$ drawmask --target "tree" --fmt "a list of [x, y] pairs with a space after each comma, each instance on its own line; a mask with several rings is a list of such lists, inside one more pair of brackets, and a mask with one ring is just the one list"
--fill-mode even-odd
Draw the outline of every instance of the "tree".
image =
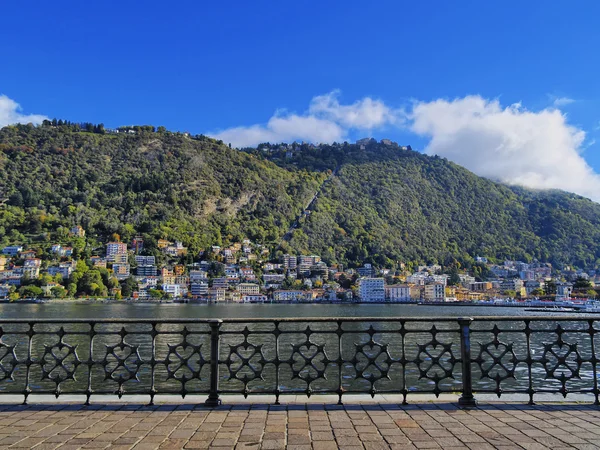
[[573, 288], [576, 289], [581, 289], [588, 288], [592, 287], [592, 286], [589, 280], [583, 278], [579, 278], [577, 279], [576, 279], [573, 285]]
[[67, 287], [68, 293], [68, 294], [70, 297], [74, 297], [76, 295], [77, 291], [77, 284], [75, 283], [69, 283]]
[[450, 276], [448, 280], [448, 284], [451, 286], [455, 286], [460, 284], [461, 280], [457, 270], [456, 268], [453, 268], [451, 272], [450, 271]]
[[68, 293], [66, 289], [64, 287], [60, 286], [55, 286], [50, 289], [50, 290], [52, 297], [58, 298], [62, 298], [66, 297]]
[[132, 276], [130, 276], [121, 283], [121, 295], [125, 298], [129, 298], [133, 296], [133, 292], [137, 290], [138, 289], [138, 285], [136, 279]]
[[552, 295], [556, 294], [557, 290], [556, 285], [556, 283], [552, 280], [545, 282], [545, 291], [548, 295]]
[[109, 293], [105, 285], [104, 285], [100, 271], [96, 269], [92, 269], [85, 272], [79, 281], [77, 288], [78, 293], [85, 295], [97, 296], [101, 296], [105, 297]]
[[33, 285], [27, 285], [19, 288], [19, 293], [21, 297], [29, 298], [28, 297], [36, 298], [42, 295], [43, 294], [43, 290], [37, 286]]

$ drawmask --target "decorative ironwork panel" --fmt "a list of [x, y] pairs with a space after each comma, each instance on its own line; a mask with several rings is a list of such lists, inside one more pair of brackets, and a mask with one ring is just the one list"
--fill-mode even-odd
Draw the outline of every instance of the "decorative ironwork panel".
[[596, 357], [593, 342], [597, 331], [594, 327], [595, 321], [570, 318], [529, 318], [521, 320], [513, 318], [500, 318], [494, 321], [475, 321], [471, 329], [473, 335], [475, 375], [474, 388], [477, 392], [492, 392], [500, 397], [502, 393], [521, 394], [527, 395], [532, 403], [536, 393], [557, 393], [566, 397], [568, 393], [590, 393], [598, 397]]
[[570, 393], [592, 394], [598, 404], [599, 391], [597, 351], [600, 347], [599, 326], [595, 318], [575, 317], [497, 317], [476, 319], [420, 318], [262, 319], [195, 320], [191, 319], [151, 320], [0, 320], [0, 393], [22, 394], [26, 402], [31, 393], [59, 396], [64, 393], [85, 395], [88, 401], [96, 394], [148, 394], [151, 402], [158, 394], [208, 394], [207, 405], [220, 405], [220, 394], [274, 394], [278, 403], [280, 395], [334, 393], [342, 400], [346, 394], [401, 394], [404, 401], [413, 393], [462, 392], [461, 406], [474, 405], [473, 393], [484, 392], [526, 394], [532, 402], [536, 393], [554, 393], [566, 396]]

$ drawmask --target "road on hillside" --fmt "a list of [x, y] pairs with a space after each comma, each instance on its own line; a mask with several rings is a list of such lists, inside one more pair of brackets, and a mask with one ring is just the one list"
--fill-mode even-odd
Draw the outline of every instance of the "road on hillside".
[[282, 239], [278, 247], [280, 249], [283, 243], [290, 240], [293, 234], [294, 230], [298, 228], [300, 224], [300, 219], [304, 216], [309, 215], [318, 197], [326, 183], [330, 182], [336, 175], [339, 168], [338, 165], [333, 171], [319, 186], [313, 196], [307, 204], [301, 214], [296, 218], [282, 238]]

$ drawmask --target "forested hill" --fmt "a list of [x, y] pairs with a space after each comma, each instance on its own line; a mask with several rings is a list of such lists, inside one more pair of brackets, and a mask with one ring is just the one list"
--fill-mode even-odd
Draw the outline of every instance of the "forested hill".
[[246, 237], [265, 242], [276, 242], [313, 194], [326, 175], [318, 172], [288, 171], [272, 163], [232, 149], [209, 138], [192, 139], [182, 134], [152, 131], [145, 128], [136, 128], [135, 133], [103, 134], [74, 131], [69, 126], [55, 127], [10, 126], [0, 129], [0, 201], [4, 200], [4, 208], [0, 207], [0, 244], [40, 239], [55, 240], [54, 233], [77, 224], [83, 226], [89, 237], [96, 236], [101, 244], [115, 232], [126, 242], [138, 234], [144, 235], [146, 244], [151, 246], [160, 237], [183, 241], [195, 253], [208, 246], [240, 241]]
[[[494, 183], [448, 161], [395, 146], [372, 142], [364, 147], [346, 144], [323, 146], [264, 146], [239, 152], [209, 138], [189, 136], [141, 126], [129, 133], [110, 134], [100, 127], [55, 126], [48, 124], [38, 127], [22, 125], [0, 129], [0, 244], [25, 242], [43, 247], [58, 239], [66, 239], [66, 230], [74, 225], [83, 225], [89, 238], [99, 244], [117, 232], [125, 241], [140, 233], [151, 247], [159, 237], [183, 241], [193, 254], [211, 245], [226, 245], [246, 237], [276, 249], [282, 237], [318, 189], [322, 186], [312, 212], [304, 218], [281, 250], [320, 254], [327, 262], [355, 265], [367, 262], [393, 267], [398, 261], [449, 263], [455, 259], [468, 264], [476, 254], [490, 258], [533, 259], [590, 268], [600, 264], [600, 205], [565, 192], [531, 192]], [[331, 172], [337, 169], [335, 176], [325, 182]]]

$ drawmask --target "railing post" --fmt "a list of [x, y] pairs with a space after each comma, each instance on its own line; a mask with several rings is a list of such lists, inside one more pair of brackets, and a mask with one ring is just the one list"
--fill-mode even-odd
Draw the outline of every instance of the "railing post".
[[472, 407], [477, 406], [477, 402], [473, 395], [472, 384], [471, 358], [470, 337], [470, 325], [473, 319], [471, 318], [460, 318], [458, 321], [460, 328], [461, 359], [462, 361], [462, 394], [458, 402], [461, 407]]
[[211, 348], [210, 371], [210, 390], [209, 395], [205, 403], [206, 406], [213, 407], [219, 406], [221, 403], [218, 390], [219, 378], [219, 342], [220, 338], [219, 331], [222, 321], [222, 320], [217, 319], [209, 321], [210, 329]]

